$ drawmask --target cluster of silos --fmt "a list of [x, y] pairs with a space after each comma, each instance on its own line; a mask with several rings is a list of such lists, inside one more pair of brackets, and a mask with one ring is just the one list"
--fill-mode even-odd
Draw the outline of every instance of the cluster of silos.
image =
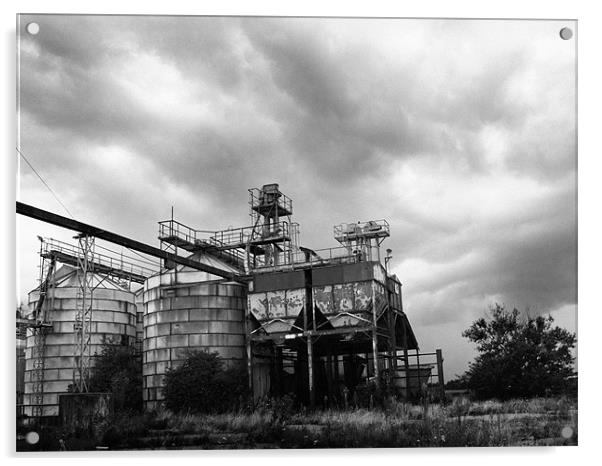
[[[59, 394], [66, 393], [73, 380], [74, 356], [76, 352], [76, 335], [74, 327], [79, 304], [81, 270], [64, 264], [56, 271], [51, 281], [55, 284], [48, 291], [46, 301], [48, 320], [53, 326], [46, 332], [42, 362], [34, 350], [35, 340], [34, 330], [30, 328], [27, 332], [25, 358], [24, 403], [24, 414], [31, 416], [37, 412], [34, 408], [40, 395], [35, 383], [36, 377], [42, 370], [41, 396], [42, 406], [39, 413], [43, 416], [58, 416]], [[136, 307], [134, 294], [111, 279], [100, 275], [93, 275], [91, 282], [94, 286], [91, 315], [90, 340], [91, 365], [94, 365], [95, 354], [100, 354], [105, 345], [133, 345], [136, 337]], [[29, 308], [32, 312], [39, 299], [39, 288], [29, 293]], [[43, 368], [35, 368], [38, 362], [43, 363]]]
[[[205, 272], [179, 266], [147, 279], [143, 288], [132, 292], [106, 276], [94, 275], [90, 349], [93, 367], [95, 354], [100, 354], [105, 345], [130, 345], [142, 350], [143, 395], [145, 409], [155, 409], [163, 399], [162, 392], [164, 376], [167, 370], [183, 361], [191, 350], [203, 350], [219, 353], [227, 366], [245, 360], [245, 326], [246, 286]], [[81, 272], [75, 267], [63, 265], [55, 273], [46, 300], [48, 319], [53, 326], [46, 332], [43, 356], [42, 410], [37, 412], [34, 407], [40, 399], [35, 382], [40, 370], [35, 368], [40, 361], [34, 348], [36, 340], [33, 329], [28, 329], [25, 354], [24, 415], [58, 416], [59, 395], [65, 393], [73, 382], [74, 356], [76, 352], [76, 335], [74, 328], [79, 302]], [[197, 260], [231, 272], [238, 272], [232, 266], [213, 257], [200, 253], [192, 256]], [[39, 288], [29, 293], [29, 310], [33, 312], [39, 299]]]
[[[145, 409], [150, 410], [157, 408], [163, 399], [162, 391], [165, 374], [170, 367], [175, 367], [184, 360], [191, 350], [202, 350], [219, 353], [226, 365], [232, 365], [245, 359], [245, 325], [246, 287], [240, 283], [230, 282], [214, 275], [182, 266], [177, 267], [152, 277], [145, 282], [143, 296], [144, 309], [143, 324], [144, 328], [143, 349], [143, 397]], [[237, 272], [233, 267], [214, 258], [198, 253], [190, 257], [231, 272]]]

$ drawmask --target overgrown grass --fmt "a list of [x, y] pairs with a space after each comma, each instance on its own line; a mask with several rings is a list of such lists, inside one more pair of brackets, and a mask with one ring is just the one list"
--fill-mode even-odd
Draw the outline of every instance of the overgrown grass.
[[264, 403], [253, 411], [241, 411], [223, 414], [203, 415], [187, 413], [175, 414], [164, 410], [137, 416], [121, 416], [113, 420], [102, 441], [112, 449], [159, 448], [258, 448], [265, 447], [290, 448], [393, 447], [509, 446], [530, 445], [576, 445], [578, 437], [576, 401], [565, 398], [540, 398], [527, 400], [471, 402], [460, 400], [445, 404], [416, 405], [390, 401], [385, 408], [340, 410], [336, 409], [311, 411], [303, 409], [295, 411], [281, 402]]
[[163, 419], [168, 428], [182, 433], [212, 435], [245, 434], [246, 448], [252, 448], [258, 444], [271, 443], [278, 447], [291, 448], [380, 447], [497, 446], [550, 444], [561, 445], [577, 443], [577, 415], [575, 402], [565, 398], [539, 398], [541, 399], [479, 402], [455, 401], [448, 404], [415, 405], [399, 402], [392, 402], [382, 409], [325, 410], [294, 412], [268, 405], [249, 413], [242, 412], [214, 415], [173, 414], [166, 411], [157, 413], [157, 419]]

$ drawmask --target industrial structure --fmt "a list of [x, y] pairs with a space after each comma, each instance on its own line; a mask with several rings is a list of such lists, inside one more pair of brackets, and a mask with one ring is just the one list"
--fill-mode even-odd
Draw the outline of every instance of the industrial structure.
[[[28, 327], [24, 405], [26, 414], [34, 417], [56, 415], [58, 394], [68, 389], [85, 393], [95, 357], [103, 344], [136, 345], [142, 351], [143, 399], [147, 410], [160, 406], [165, 372], [185, 359], [191, 350], [217, 351], [228, 365], [246, 370], [254, 400], [291, 393], [308, 405], [337, 403], [363, 382], [394, 387], [404, 396], [420, 393], [428, 384], [443, 385], [442, 352], [419, 354], [417, 340], [403, 308], [400, 280], [387, 269], [391, 251], [382, 252], [381, 245], [391, 232], [386, 219], [335, 225], [333, 233], [340, 246], [316, 251], [299, 244], [299, 225], [293, 221], [293, 202], [274, 183], [249, 190], [250, 225], [219, 231], [195, 230], [172, 219], [159, 222], [159, 249], [104, 230], [18, 203], [16, 212], [80, 232], [77, 247], [46, 240], [42, 242], [39, 286], [30, 293], [29, 318], [17, 320], [22, 329]], [[94, 238], [99, 238], [161, 260], [157, 268], [113, 256], [96, 253]]]
[[21, 413], [30, 417], [57, 416], [59, 407], [59, 395], [68, 391], [77, 392], [87, 392], [91, 366], [96, 355], [100, 354], [105, 345], [134, 346], [136, 341], [136, 311], [135, 296], [131, 289], [133, 283], [141, 283], [153, 270], [142, 265], [131, 263], [97, 252], [92, 237], [80, 237], [78, 247], [54, 240], [41, 238], [40, 259], [40, 282], [38, 287], [29, 293], [29, 311], [27, 319], [17, 319], [18, 328], [26, 333], [23, 404]]

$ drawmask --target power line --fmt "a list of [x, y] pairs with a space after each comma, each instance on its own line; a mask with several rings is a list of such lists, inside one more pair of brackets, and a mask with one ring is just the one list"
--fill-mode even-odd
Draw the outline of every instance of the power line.
[[16, 147], [16, 150], [42, 182], [48, 189], [59, 203], [66, 211], [73, 220], [74, 218], [70, 211], [69, 210], [52, 189], [41, 176], [25, 156], [19, 149], [20, 148]]
[[132, 256], [124, 255], [123, 252], [124, 247], [122, 245], [122, 251], [120, 252], [116, 250], [108, 248], [108, 247], [97, 244], [96, 247], [100, 248], [113, 253], [117, 255], [122, 255], [132, 260], [136, 260], [140, 262], [143, 262], [147, 264], [155, 266], [159, 265], [158, 263], [153, 261], [147, 256], [141, 254], [136, 251], [126, 247], [124, 248], [132, 253], [141, 258], [142, 259], [137, 259]]
[[[74, 219], [74, 217], [64, 203], [60, 200], [58, 196], [41, 176], [31, 163], [18, 147], [15, 148], [20, 155], [25, 161], [32, 170], [52, 194], [57, 201], [63, 207], [70, 217]], [[129, 248], [125, 248], [129, 251], [144, 259], [147, 264], [158, 265], [158, 264], [148, 260], [144, 256], [133, 250]], [[109, 251], [119, 254], [118, 252], [107, 249]]]
[[161, 264], [157, 262], [153, 262], [149, 260], [144, 256], [136, 251], [126, 247], [127, 250], [135, 254], [145, 260], [147, 263], [158, 266]]
[[[139, 259], [132, 256], [121, 253], [117, 251], [98, 244], [96, 244], [96, 247], [109, 252], [126, 259], [130, 262], [143, 263], [147, 265], [157, 266], [158, 264], [149, 260], [147, 258], [128, 248], [125, 248], [143, 259]], [[114, 257], [117, 258], [119, 257]]]

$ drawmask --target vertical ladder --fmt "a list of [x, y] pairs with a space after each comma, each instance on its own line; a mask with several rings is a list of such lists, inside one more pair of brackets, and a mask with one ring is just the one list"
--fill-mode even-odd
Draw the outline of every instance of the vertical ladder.
[[33, 354], [32, 393], [32, 417], [43, 417], [44, 391], [45, 345], [47, 333], [52, 326], [50, 309], [51, 311], [54, 298], [54, 292], [49, 294], [49, 290], [54, 287], [54, 276], [56, 261], [54, 257], [48, 259], [42, 255], [42, 249], [40, 252], [40, 292], [34, 313], [35, 323], [33, 327], [34, 345], [32, 349]]

